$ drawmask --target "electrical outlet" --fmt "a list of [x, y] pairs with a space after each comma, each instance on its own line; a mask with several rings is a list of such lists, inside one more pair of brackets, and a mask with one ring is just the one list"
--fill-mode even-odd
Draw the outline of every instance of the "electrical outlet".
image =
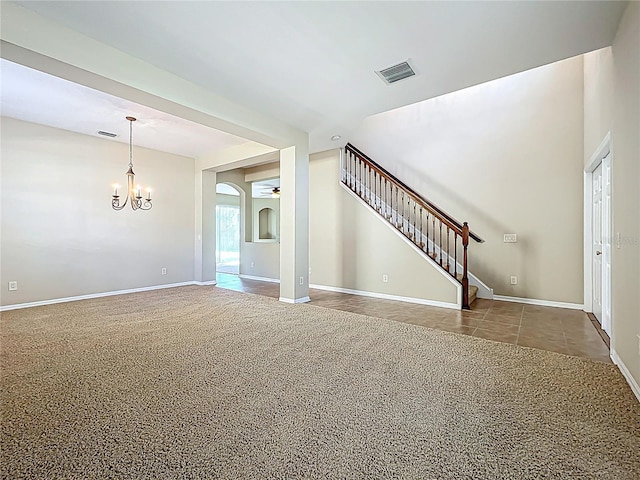
[[12, 281], [8, 282], [8, 290], [11, 291], [17, 291], [18, 289], [18, 282], [16, 281]]
[[511, 285], [517, 285], [518, 283], [518, 277], [516, 276], [512, 276], [511, 275], [510, 280]]
[[161, 270], [161, 275], [166, 275], [167, 273], [167, 269], [164, 267], [162, 267]]
[[383, 274], [382, 279], [383, 283], [388, 283], [388, 276], [387, 274]]
[[299, 280], [299, 284], [302, 285], [304, 285], [304, 278], [302, 275]]
[[505, 243], [517, 243], [517, 235], [515, 234], [504, 234], [503, 241]]
[[255, 267], [255, 263], [253, 262], [251, 262], [250, 265], [251, 268], [254, 268]]

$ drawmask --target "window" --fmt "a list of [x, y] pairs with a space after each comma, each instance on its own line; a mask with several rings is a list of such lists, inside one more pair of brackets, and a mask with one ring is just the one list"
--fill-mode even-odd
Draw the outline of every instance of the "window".
[[217, 270], [223, 272], [237, 274], [239, 268], [240, 224], [240, 206], [216, 205], [216, 256]]

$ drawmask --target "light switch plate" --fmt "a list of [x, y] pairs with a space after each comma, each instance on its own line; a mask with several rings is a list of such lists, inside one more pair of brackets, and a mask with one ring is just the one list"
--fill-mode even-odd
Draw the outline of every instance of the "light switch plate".
[[504, 243], [517, 243], [517, 235], [515, 234], [504, 234]]

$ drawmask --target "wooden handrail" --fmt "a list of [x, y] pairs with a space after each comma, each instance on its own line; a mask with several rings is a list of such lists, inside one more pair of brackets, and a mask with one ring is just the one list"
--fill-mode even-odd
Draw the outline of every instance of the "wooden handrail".
[[[461, 224], [378, 164], [352, 145], [348, 143], [345, 148], [345, 163], [343, 169], [342, 183], [359, 197], [370, 207], [389, 222], [411, 241], [440, 268], [457, 280], [462, 286], [462, 308], [469, 309], [468, 248], [470, 237], [477, 242], [484, 241], [470, 231], [467, 222]], [[460, 258], [462, 263], [457, 263]]]
[[[453, 230], [459, 235], [462, 235], [463, 225], [441, 209], [425, 198], [413, 189], [400, 180], [365, 154], [349, 143], [344, 148], [369, 163], [379, 174], [388, 180], [399, 185], [418, 203], [422, 204], [424, 208], [430, 211], [435, 215], [446, 225]], [[485, 240], [469, 230], [468, 234], [470, 238], [479, 243], [483, 243]]]

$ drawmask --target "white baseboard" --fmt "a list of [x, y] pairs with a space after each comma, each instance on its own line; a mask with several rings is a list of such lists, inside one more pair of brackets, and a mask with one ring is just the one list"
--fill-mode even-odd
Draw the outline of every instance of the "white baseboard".
[[202, 282], [196, 281], [190, 282], [195, 285], [200, 286], [216, 285], [218, 283], [214, 280], [210, 280], [212, 281], [208, 281]]
[[279, 297], [279, 301], [286, 303], [294, 304], [305, 303], [310, 302], [310, 298], [309, 296], [305, 296], [297, 299], [291, 299], [283, 297]]
[[461, 308], [458, 304], [454, 303], [443, 302], [395, 295], [363, 291], [338, 287], [310, 284], [309, 288], [356, 295], [383, 299], [400, 301], [437, 307], [459, 310]]
[[91, 299], [126, 294], [142, 292], [177, 287], [193, 285], [215, 285], [215, 281], [204, 282], [189, 281], [177, 283], [157, 285], [153, 286], [130, 289], [75, 296], [31, 302], [2, 306], [0, 306], [0, 311], [4, 311], [48, 305], [69, 302]]
[[248, 275], [242, 274], [237, 275], [241, 278], [246, 279], [261, 281], [275, 283], [280, 283], [280, 280], [275, 278], [264, 277]]
[[631, 389], [640, 403], [640, 387], [629, 371], [624, 363], [617, 354], [615, 350], [612, 347], [610, 351], [610, 356], [615, 365], [618, 367], [622, 374], [625, 378]]
[[572, 309], [581, 310], [585, 309], [583, 304], [552, 301], [519, 297], [498, 295], [494, 295], [494, 300], [498, 300], [502, 301], [544, 306]]

